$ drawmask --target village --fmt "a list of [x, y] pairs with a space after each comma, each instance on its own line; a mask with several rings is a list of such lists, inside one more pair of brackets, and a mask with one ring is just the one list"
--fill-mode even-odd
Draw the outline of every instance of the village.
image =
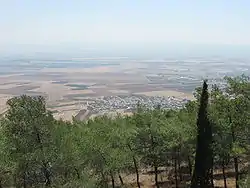
[[107, 113], [111, 111], [124, 110], [124, 112], [131, 112], [136, 109], [138, 104], [148, 109], [152, 109], [158, 106], [165, 109], [177, 109], [182, 108], [185, 103], [188, 102], [188, 99], [177, 98], [173, 96], [172, 97], [156, 96], [146, 96], [136, 95], [133, 95], [129, 96], [114, 96], [102, 97], [90, 100], [86, 102], [85, 103], [85, 104], [90, 111], [94, 114], [102, 114]]

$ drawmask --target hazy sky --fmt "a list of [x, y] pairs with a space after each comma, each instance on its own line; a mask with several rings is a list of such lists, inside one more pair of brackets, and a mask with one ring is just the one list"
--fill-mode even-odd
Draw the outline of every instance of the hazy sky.
[[48, 45], [52, 44], [71, 43], [88, 44], [101, 43], [108, 44], [112, 43], [123, 44], [123, 43], [132, 44], [169, 43], [193, 43], [216, 44], [239, 44], [250, 45], [250, 0], [0, 0], [0, 46], [18, 44], [44, 44]]

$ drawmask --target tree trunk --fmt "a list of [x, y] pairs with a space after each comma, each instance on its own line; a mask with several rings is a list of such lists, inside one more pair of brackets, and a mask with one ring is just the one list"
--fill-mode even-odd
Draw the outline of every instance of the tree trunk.
[[22, 181], [24, 182], [21, 183], [17, 183], [20, 185], [17, 185], [21, 187], [22, 184], [23, 186], [23, 188], [27, 188], [28, 184], [27, 186], [27, 177], [26, 170], [27, 172], [28, 163], [26, 163], [22, 166], [23, 165], [20, 166], [22, 171]]
[[120, 174], [119, 173], [119, 178], [121, 185], [124, 185], [123, 179], [122, 178]]
[[46, 163], [44, 163], [44, 169], [43, 169], [46, 180], [46, 184], [44, 185], [49, 186], [51, 185], [50, 172], [48, 170]]
[[[137, 184], [138, 188], [140, 188], [139, 175], [139, 173], [136, 160], [134, 156], [132, 156], [133, 160], [134, 168], [135, 166], [136, 176]], [[132, 148], [131, 147], [129, 143], [128, 146], [131, 152], [133, 152]]]
[[108, 188], [108, 186], [105, 175], [102, 171], [101, 173], [102, 177], [102, 186], [106, 188]]
[[123, 179], [122, 178], [120, 174], [119, 173], [119, 178], [121, 185], [124, 185]]
[[190, 177], [192, 177], [192, 163], [189, 155], [188, 158], [188, 165]]
[[111, 174], [111, 178], [112, 184], [112, 188], [115, 188], [115, 182], [112, 172]]
[[64, 174], [64, 178], [67, 179], [68, 175], [68, 171], [65, 171]]
[[224, 188], [227, 188], [227, 181], [225, 171], [225, 161], [223, 158], [222, 166], [223, 176], [224, 184]]
[[41, 139], [40, 134], [36, 126], [34, 126], [34, 130], [36, 134], [38, 144], [39, 144], [41, 152], [42, 152], [42, 158], [43, 156], [42, 161], [43, 166], [42, 170], [46, 179], [46, 184], [44, 185], [49, 186], [51, 185], [51, 179], [50, 175], [51, 176], [49, 171], [48, 168], [47, 161], [45, 159], [45, 155], [43, 147], [43, 144]]
[[14, 186], [15, 185], [14, 187], [17, 188], [19, 187], [19, 184], [17, 180], [17, 176], [15, 172], [13, 175]]
[[26, 180], [26, 176], [24, 171], [23, 176], [23, 188], [27, 188]]
[[177, 163], [176, 154], [174, 154], [173, 158], [174, 156], [174, 162], [175, 176], [175, 180], [176, 188], [180, 187], [178, 185], [178, 173], [177, 175], [178, 172], [177, 167]]
[[74, 170], [76, 171], [77, 177], [79, 180], [80, 178], [80, 174], [77, 168], [75, 166]]
[[157, 188], [160, 188], [158, 181], [158, 169], [157, 165], [154, 165], [155, 181], [155, 184]]
[[[233, 159], [234, 159], [235, 176], [235, 178], [236, 188], [239, 188], [239, 172], [238, 161], [238, 157], [234, 157]], [[234, 132], [234, 127], [231, 128], [232, 134], [232, 138], [233, 144], [236, 140], [235, 131]], [[229, 117], [230, 123], [232, 122], [231, 117], [231, 116]]]
[[234, 162], [235, 172], [235, 176], [236, 188], [239, 188], [239, 174], [238, 161], [238, 157], [234, 157]]
[[214, 168], [214, 157], [212, 161], [212, 167], [211, 172], [210, 176], [211, 174], [211, 184], [212, 188], [214, 188], [214, 176], [213, 172]]
[[181, 169], [181, 165], [180, 152], [180, 147], [177, 152], [177, 157], [178, 171], [180, 181], [182, 181], [183, 180], [182, 175]]
[[137, 178], [137, 184], [138, 188], [140, 188], [139, 175], [139, 173], [136, 161], [135, 157], [133, 155], [133, 161], [136, 173], [136, 178], [137, 176], [136, 180]]

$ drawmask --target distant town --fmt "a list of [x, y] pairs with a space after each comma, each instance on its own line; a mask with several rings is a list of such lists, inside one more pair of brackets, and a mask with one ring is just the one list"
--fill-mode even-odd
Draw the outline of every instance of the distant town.
[[130, 95], [132, 96], [115, 96], [101, 97], [93, 99], [94, 98], [87, 98], [83, 100], [86, 102], [81, 102], [83, 109], [85, 106], [85, 109], [79, 110], [81, 111], [77, 114], [76, 119], [81, 120], [86, 119], [92, 115], [95, 114], [103, 115], [104, 114], [108, 114], [111, 112], [132, 113], [136, 108], [138, 104], [139, 104], [147, 108], [151, 109], [156, 107], [159, 106], [164, 109], [178, 109], [183, 107], [188, 101], [188, 99], [179, 98], [172, 96], [173, 97], [153, 96], [152, 96]]

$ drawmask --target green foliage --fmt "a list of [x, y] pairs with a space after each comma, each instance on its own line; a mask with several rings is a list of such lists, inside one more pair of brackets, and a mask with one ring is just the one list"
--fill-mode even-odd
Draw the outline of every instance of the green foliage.
[[240, 181], [240, 188], [249, 188], [250, 186], [250, 175], [248, 175], [248, 176]]
[[14, 172], [13, 172], [16, 179], [16, 184], [26, 186], [26, 184], [33, 184], [35, 178], [39, 179], [36, 184], [44, 183], [46, 184], [50, 184], [50, 164], [53, 160], [53, 147], [51, 133], [51, 125], [53, 125], [54, 120], [52, 114], [46, 110], [45, 104], [45, 100], [41, 97], [30, 97], [23, 95], [25, 96], [16, 97], [9, 100], [7, 102], [9, 109], [6, 114], [2, 125], [3, 133], [5, 137], [6, 143], [8, 145], [7, 152], [9, 155], [9, 159], [13, 165], [12, 167]]
[[196, 148], [195, 165], [191, 185], [191, 187], [211, 187], [213, 183], [212, 176], [211, 171], [212, 173], [213, 165], [212, 167], [213, 162], [212, 145], [212, 125], [208, 117], [208, 95], [209, 97], [208, 90], [208, 86], [206, 82], [207, 81], [204, 81], [201, 95], [200, 96], [200, 103], [198, 112], [197, 123], [197, 144]]
[[[240, 174], [240, 167], [239, 162], [247, 159], [250, 155], [250, 93], [250, 78], [244, 76], [233, 78], [226, 77], [227, 85], [226, 89], [220, 88], [216, 85], [212, 86], [212, 90], [205, 95], [201, 88], [197, 88], [194, 94], [197, 100], [188, 102], [182, 110], [164, 110], [159, 106], [154, 109], [147, 109], [139, 104], [135, 113], [131, 116], [118, 115], [112, 118], [103, 115], [87, 121], [74, 121], [70, 122], [54, 119], [51, 112], [46, 109], [45, 99], [41, 97], [22, 96], [11, 99], [7, 102], [9, 109], [0, 122], [0, 187], [86, 187], [100, 187], [121, 186], [125, 181], [125, 176], [134, 174], [139, 183], [142, 169], [153, 170], [157, 187], [159, 187], [159, 168], [165, 168], [170, 172], [169, 179], [174, 178], [177, 187], [184, 174], [180, 169], [188, 167], [188, 175], [192, 174], [195, 155], [199, 154], [201, 163], [209, 163], [206, 156], [213, 153], [214, 167], [224, 169], [233, 164], [236, 174]], [[201, 149], [196, 151], [197, 134], [201, 134], [202, 127], [212, 128], [201, 135], [201, 139], [205, 140]], [[199, 109], [203, 105], [203, 114]], [[200, 99], [203, 103], [199, 104]]]

